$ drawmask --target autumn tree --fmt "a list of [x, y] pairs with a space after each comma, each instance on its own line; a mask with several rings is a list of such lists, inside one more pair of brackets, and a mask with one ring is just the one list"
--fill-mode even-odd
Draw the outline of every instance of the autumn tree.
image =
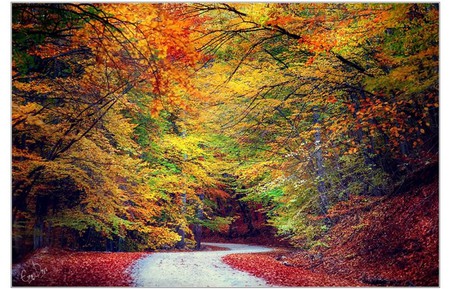
[[[184, 41], [190, 34], [189, 30], [202, 22], [195, 20], [177, 21], [181, 6], [162, 5], [58, 4], [14, 4], [13, 9], [13, 113], [12, 117], [13, 135], [13, 223], [14, 247], [19, 255], [30, 246], [36, 248], [53, 243], [74, 246], [103, 246], [97, 240], [111, 240], [102, 243], [108, 248], [154, 248], [175, 242], [179, 237], [171, 228], [158, 220], [164, 206], [160, 204], [161, 197], [148, 181], [155, 168], [143, 156], [145, 147], [142, 142], [153, 143], [151, 132], [146, 136], [151, 139], [141, 140], [135, 138], [136, 133], [142, 128], [136, 125], [136, 120], [147, 115], [143, 110], [148, 111], [151, 117], [155, 117], [166, 107], [186, 108], [184, 94], [196, 95], [186, 76], [199, 60], [199, 54]], [[136, 95], [146, 96], [146, 101], [136, 102]], [[75, 237], [79, 233], [83, 238]]]
[[438, 156], [438, 4], [265, 3], [117, 4], [44, 4], [18, 3], [13, 5], [12, 42], [12, 141], [13, 244], [16, 257], [30, 249], [53, 244], [87, 249], [138, 250], [190, 245], [200, 248], [202, 227], [231, 232], [237, 209], [224, 215], [222, 204], [231, 198], [239, 208], [249, 231], [253, 230], [250, 207], [256, 203], [263, 205], [269, 223], [297, 244], [313, 245], [318, 236], [334, 225], [327, 212], [335, 204], [358, 195], [386, 196], [416, 172], [436, 167]]
[[[326, 214], [329, 206], [352, 195], [364, 194], [381, 195], [392, 193], [393, 184], [402, 181], [408, 174], [437, 161], [437, 117], [438, 73], [438, 32], [438, 9], [437, 5], [397, 4], [194, 4], [190, 12], [195, 15], [210, 15], [209, 28], [197, 45], [206, 52], [216, 55], [209, 70], [222, 71], [214, 77], [216, 85], [210, 91], [217, 97], [217, 108], [214, 112], [222, 123], [222, 131], [237, 138], [243, 146], [250, 146], [259, 151], [259, 157], [274, 164], [266, 170], [282, 173], [276, 178], [263, 178], [250, 185], [255, 189], [249, 194], [260, 200], [262, 195], [269, 196], [279, 205], [275, 211], [272, 207], [273, 221], [281, 231], [294, 237], [305, 235], [313, 237], [318, 234], [317, 228], [322, 228], [322, 222], [311, 221], [310, 215]], [[241, 182], [252, 178], [251, 171], [241, 174]], [[326, 227], [332, 225], [325, 218]], [[260, 169], [256, 175], [264, 175]]]

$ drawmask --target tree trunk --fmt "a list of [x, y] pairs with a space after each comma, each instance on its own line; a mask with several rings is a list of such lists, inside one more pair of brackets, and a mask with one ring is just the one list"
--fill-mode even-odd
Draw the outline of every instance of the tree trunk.
[[[186, 244], [185, 237], [186, 233], [185, 232], [182, 228], [180, 224], [177, 228], [177, 233], [180, 235], [181, 239], [175, 246], [176, 248], [181, 249], [185, 248]], [[183, 138], [185, 138], [186, 134], [186, 131], [184, 131], [180, 132], [176, 124], [176, 119], [172, 119], [171, 121], [174, 128], [174, 132]], [[182, 217], [185, 218], [186, 216], [186, 193], [182, 193], [181, 195], [182, 207]], [[185, 161], [189, 158], [187, 154], [183, 154], [183, 161]]]
[[317, 108], [314, 108], [313, 119], [313, 123], [315, 127], [315, 135], [314, 133], [315, 140], [315, 156], [317, 168], [318, 185], [317, 183], [318, 188], [320, 203], [320, 214], [323, 215], [327, 214], [329, 204], [324, 181], [325, 175], [324, 163], [323, 159], [321, 143], [321, 133], [319, 125], [319, 121], [320, 115]]
[[[339, 179], [338, 184], [339, 184], [339, 188], [341, 192], [339, 194], [339, 200], [342, 201], [346, 201], [349, 199], [350, 193], [348, 190], [348, 187], [344, 176], [342, 172], [342, 168], [339, 162], [339, 155], [336, 154], [334, 157], [335, 169], [337, 175]], [[331, 142], [331, 146], [334, 148], [332, 149], [336, 148], [334, 142]]]
[[238, 200], [242, 197], [242, 195], [238, 195], [238, 199], [237, 202], [241, 210], [243, 216], [243, 220], [244, 222], [247, 226], [247, 231], [248, 229], [247, 235], [251, 235], [254, 233], [254, 229], [252, 217], [251, 213], [249, 210], [248, 206], [244, 203]]
[[44, 226], [44, 222], [47, 215], [47, 213], [49, 197], [45, 195], [39, 195], [35, 197], [36, 203], [35, 212], [36, 220], [35, 225], [33, 229], [33, 248], [36, 249], [43, 247], [48, 244], [44, 243], [45, 239], [44, 238], [45, 233]]
[[38, 218], [34, 227], [33, 228], [33, 249], [35, 250], [41, 248], [43, 245], [43, 222], [41, 218]]
[[[197, 223], [198, 224], [194, 224], [193, 231], [194, 237], [196, 244], [195, 249], [200, 251], [201, 247], [202, 232], [202, 228], [201, 224]], [[203, 219], [203, 209], [202, 204], [200, 204], [198, 205], [196, 215], [197, 213], [197, 218], [199, 221]], [[199, 197], [200, 201], [203, 202], [204, 198], [204, 194], [200, 194]]]
[[[183, 249], [184, 248], [186, 244], [185, 239], [185, 232], [181, 227], [181, 225], [177, 227], [177, 233], [180, 235], [181, 239], [176, 245], [176, 248], [181, 249]], [[186, 195], [184, 192], [181, 196], [182, 204], [182, 214], [185, 215], [186, 209]]]

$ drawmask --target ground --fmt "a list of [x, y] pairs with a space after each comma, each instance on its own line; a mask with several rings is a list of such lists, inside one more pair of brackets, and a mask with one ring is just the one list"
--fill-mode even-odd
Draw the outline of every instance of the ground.
[[13, 265], [12, 272], [12, 286], [103, 286], [128, 286], [132, 285], [132, 281], [129, 270], [130, 266], [137, 260], [147, 255], [146, 253], [118, 253], [96, 252], [76, 252], [44, 248], [35, 252], [21, 263]]

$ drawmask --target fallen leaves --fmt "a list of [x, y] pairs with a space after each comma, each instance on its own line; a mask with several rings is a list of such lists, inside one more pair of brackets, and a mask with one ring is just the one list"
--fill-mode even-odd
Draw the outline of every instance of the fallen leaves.
[[297, 287], [312, 286], [316, 287], [327, 286], [362, 286], [363, 284], [359, 282], [351, 281], [326, 274], [313, 272], [313, 271], [293, 266], [290, 264], [283, 261], [277, 261], [274, 257], [279, 253], [258, 253], [256, 254], [234, 254], [228, 255], [223, 258], [223, 261], [236, 269], [246, 271], [253, 275], [264, 279], [269, 283], [276, 286], [293, 286]]
[[22, 263], [13, 265], [13, 286], [118, 286], [128, 286], [132, 285], [132, 281], [129, 269], [132, 264], [137, 260], [148, 254], [146, 253], [134, 253], [84, 252], [74, 252], [50, 249], [43, 249], [38, 251]]

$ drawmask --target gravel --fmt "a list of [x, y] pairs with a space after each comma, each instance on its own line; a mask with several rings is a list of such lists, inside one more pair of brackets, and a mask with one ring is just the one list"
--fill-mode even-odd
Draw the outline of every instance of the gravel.
[[231, 249], [226, 251], [209, 251], [187, 252], [154, 253], [145, 258], [141, 259], [135, 263], [131, 270], [135, 286], [140, 287], [271, 287], [263, 279], [255, 277], [245, 272], [237, 270], [222, 262], [221, 258], [227, 255], [237, 253], [247, 253], [268, 252], [273, 250], [267, 247], [238, 244], [214, 243], [203, 243], [201, 244], [221, 247]]

